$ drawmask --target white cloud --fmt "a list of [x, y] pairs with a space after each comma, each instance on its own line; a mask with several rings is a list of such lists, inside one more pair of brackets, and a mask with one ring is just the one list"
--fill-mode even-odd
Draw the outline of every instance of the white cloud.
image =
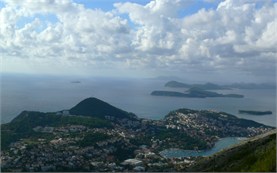
[[[19, 66], [13, 67], [11, 62], [17, 61], [21, 63], [28, 62], [47, 65], [56, 64], [63, 66], [78, 66], [82, 70], [90, 71], [98, 66], [105, 68], [145, 69], [146, 70], [183, 72], [196, 71], [202, 72], [211, 71], [236, 70], [249, 73], [263, 73], [275, 75], [276, 48], [277, 43], [276, 34], [277, 20], [276, 16], [277, 4], [270, 1], [263, 1], [227, 0], [219, 3], [217, 9], [202, 9], [195, 13], [184, 17], [179, 17], [179, 12], [187, 10], [191, 2], [180, 0], [153, 0], [145, 5], [127, 2], [114, 4], [115, 10], [105, 12], [99, 9], [89, 9], [70, 0], [39, 0], [35, 1], [25, 0], [7, 0], [4, 7], [0, 9], [0, 49], [2, 57], [9, 66], [10, 70], [16, 70]], [[58, 21], [42, 18], [49, 14], [55, 16]], [[24, 21], [23, 26], [19, 27], [19, 21]], [[123, 14], [127, 14], [129, 18], [122, 17]]]

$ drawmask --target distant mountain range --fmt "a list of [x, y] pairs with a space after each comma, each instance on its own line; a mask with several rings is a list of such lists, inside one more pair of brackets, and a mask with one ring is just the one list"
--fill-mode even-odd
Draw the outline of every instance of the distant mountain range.
[[228, 85], [220, 85], [212, 83], [198, 84], [189, 84], [176, 81], [170, 81], [165, 84], [165, 87], [178, 88], [187, 88], [186, 92], [173, 91], [159, 90], [154, 90], [151, 94], [151, 95], [156, 96], [162, 96], [179, 97], [196, 98], [217, 97], [227, 97], [238, 98], [242, 98], [245, 96], [238, 94], [218, 94], [220, 93], [209, 91], [212, 90], [230, 90], [235, 88], [240, 89], [276, 89], [276, 85], [274, 84], [270, 84], [262, 83], [264, 84], [243, 83], [236, 83]]
[[192, 87], [185, 92], [169, 91], [153, 91], [151, 94], [151, 95], [156, 96], [162, 96], [179, 97], [196, 98], [216, 97], [227, 97], [238, 98], [242, 98], [245, 96], [238, 94], [220, 94], [216, 92], [208, 91], [203, 89], [203, 87], [200, 88], [196, 87]]
[[276, 89], [276, 84], [266, 83], [254, 84], [256, 83], [235, 83], [227, 85], [220, 85], [212, 83], [198, 84], [189, 84], [176, 81], [170, 81], [165, 84], [165, 87], [180, 88], [189, 88], [196, 87], [205, 90], [223, 90], [235, 88], [240, 89]]
[[[47, 113], [30, 111], [24, 111], [9, 123], [1, 125], [1, 171], [28, 171], [35, 172], [40, 171], [44, 172], [51, 171], [90, 171], [110, 171], [131, 171], [142, 170], [151, 172], [160, 171], [179, 171], [174, 163], [169, 159], [164, 158], [158, 153], [163, 150], [170, 148], [177, 148], [191, 150], [199, 150], [212, 148], [219, 138], [233, 136], [250, 137], [262, 134], [275, 128], [249, 120], [237, 118], [237, 117], [223, 112], [207, 111], [201, 111], [186, 109], [180, 109], [171, 112], [161, 120], [154, 120], [139, 118], [135, 115], [115, 107], [103, 101], [96, 98], [87, 98], [68, 110]], [[193, 158], [193, 163], [198, 158]]]
[[165, 84], [165, 87], [180, 88], [194, 88], [192, 87], [198, 88], [204, 90], [223, 90], [230, 89], [230, 88], [211, 83], [201, 84], [188, 84], [180, 82], [174, 81], [170, 81]]

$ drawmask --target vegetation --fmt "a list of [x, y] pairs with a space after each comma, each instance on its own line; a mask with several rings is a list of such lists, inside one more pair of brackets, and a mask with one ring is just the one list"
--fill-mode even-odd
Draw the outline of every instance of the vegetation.
[[276, 172], [276, 130], [274, 133], [270, 133], [269, 135], [257, 138], [258, 139], [251, 140], [238, 146], [225, 150], [214, 155], [208, 158], [201, 158], [198, 162], [185, 171], [198, 172], [196, 171], [221, 172]]

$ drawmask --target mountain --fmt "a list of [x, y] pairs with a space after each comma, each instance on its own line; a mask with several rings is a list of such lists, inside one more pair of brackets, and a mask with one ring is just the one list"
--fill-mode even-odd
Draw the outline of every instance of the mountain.
[[210, 157], [205, 157], [195, 162], [192, 166], [182, 171], [197, 172], [276, 172], [276, 129], [267, 133], [257, 137], [255, 137], [231, 148], [226, 149], [218, 153], [217, 153]]
[[103, 101], [96, 98], [87, 98], [79, 103], [75, 106], [69, 110], [69, 113], [73, 115], [77, 115], [90, 116], [101, 118], [105, 118], [105, 116], [110, 116], [116, 118], [128, 118], [128, 119], [137, 117], [135, 115], [122, 110], [111, 105]]

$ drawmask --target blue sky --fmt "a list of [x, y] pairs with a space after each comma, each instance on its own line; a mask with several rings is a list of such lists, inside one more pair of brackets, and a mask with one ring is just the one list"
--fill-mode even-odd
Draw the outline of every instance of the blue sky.
[[[85, 5], [85, 7], [95, 9], [100, 9], [105, 11], [109, 11], [113, 9], [114, 9], [113, 3], [121, 3], [128, 2], [135, 3], [143, 5], [145, 5], [151, 1], [152, 0], [74, 0], [74, 2]], [[217, 0], [215, 2], [211, 3], [201, 0], [188, 0], [191, 4], [188, 9], [182, 10], [182, 15], [180, 16], [190, 15], [196, 12], [200, 9], [203, 8], [208, 9], [212, 9], [216, 8], [218, 4], [221, 1]]]

